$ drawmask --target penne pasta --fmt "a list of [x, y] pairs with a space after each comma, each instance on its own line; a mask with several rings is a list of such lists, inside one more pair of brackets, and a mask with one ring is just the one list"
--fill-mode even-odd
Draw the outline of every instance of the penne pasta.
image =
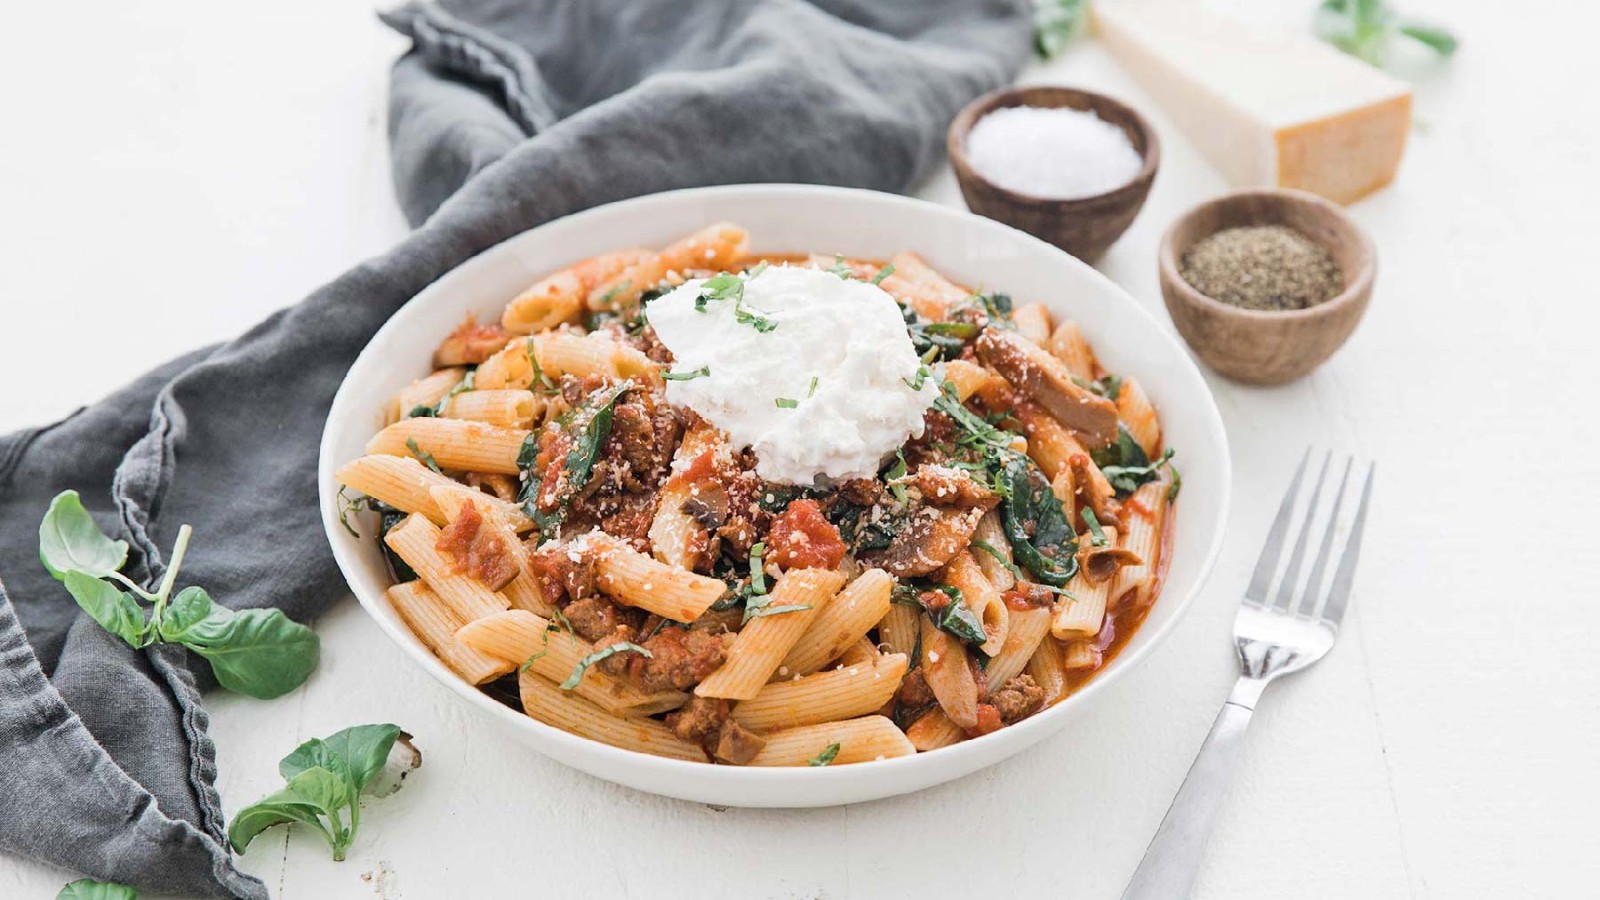
[[946, 279], [913, 252], [901, 252], [889, 260], [894, 270], [880, 281], [880, 287], [901, 302], [912, 307], [920, 316], [931, 321], [944, 321], [951, 307], [964, 301], [970, 293]]
[[391, 605], [410, 630], [449, 668], [469, 683], [476, 685], [485, 683], [513, 671], [515, 667], [504, 660], [483, 652], [464, 643], [454, 635], [464, 622], [440, 597], [419, 580], [390, 587], [386, 593]]
[[1067, 596], [1058, 597], [1051, 622], [1051, 631], [1054, 637], [1064, 641], [1095, 636], [1101, 629], [1105, 616], [1108, 594], [1112, 585], [1110, 581], [1092, 582], [1081, 569], [1066, 585]]
[[981, 518], [974, 532], [972, 555], [991, 584], [1002, 593], [1016, 587], [1016, 577], [1013, 570], [1014, 565], [1011, 544], [1006, 535], [998, 512], [991, 510]]
[[1124, 534], [1120, 544], [1143, 559], [1141, 564], [1119, 568], [1114, 584], [1111, 588], [1111, 596], [1121, 601], [1131, 592], [1132, 602], [1138, 605], [1147, 605], [1151, 600], [1160, 563], [1161, 538], [1170, 502], [1168, 498], [1171, 486], [1168, 482], [1152, 482], [1139, 487], [1123, 505]]
[[689, 478], [688, 468], [703, 454], [712, 450], [721, 441], [718, 430], [702, 421], [687, 430], [674, 455], [673, 473], [664, 483], [658, 493], [657, 507], [648, 532], [652, 554], [663, 563], [686, 569], [694, 569], [705, 530], [682, 507], [691, 497], [695, 489]]
[[1013, 312], [1013, 323], [1021, 335], [1041, 347], [1048, 346], [1052, 337], [1051, 326], [1051, 317], [1047, 307], [1039, 303], [1031, 303], [1016, 307]]
[[555, 607], [544, 598], [538, 575], [532, 568], [530, 553], [500, 513], [496, 499], [480, 492], [453, 483], [449, 486], [433, 487], [430, 492], [436, 504], [449, 521], [454, 522], [464, 504], [472, 504], [483, 518], [486, 527], [500, 530], [506, 539], [505, 547], [516, 565], [519, 574], [500, 590], [510, 603], [512, 608], [525, 610], [548, 618]]
[[848, 647], [837, 659], [837, 664], [842, 666], [855, 665], [863, 663], [875, 663], [882, 655], [874, 644], [866, 637], [862, 637]]
[[921, 607], [891, 600], [891, 605], [878, 624], [880, 646], [887, 652], [895, 652], [904, 653], [913, 658], [917, 658], [920, 639], [920, 621], [923, 616]]
[[563, 691], [541, 675], [528, 671], [520, 674], [518, 680], [524, 710], [530, 717], [573, 734], [628, 750], [694, 762], [708, 762], [706, 754], [699, 745], [680, 739], [666, 726], [650, 718], [615, 716], [581, 696]]
[[418, 407], [432, 408], [444, 398], [450, 390], [458, 385], [466, 375], [466, 368], [453, 367], [435, 371], [400, 390], [387, 408], [385, 420], [386, 425], [407, 417]]
[[1153, 405], [1137, 380], [1131, 377], [1123, 379], [1116, 396], [1119, 419], [1150, 459], [1155, 460], [1160, 454], [1162, 439], [1160, 424]]
[[464, 623], [510, 608], [510, 603], [504, 595], [489, 589], [466, 575], [456, 572], [453, 565], [437, 548], [440, 530], [418, 514], [412, 514], [388, 532], [384, 540], [394, 552], [399, 555]]
[[991, 584], [969, 550], [963, 550], [955, 555], [944, 569], [942, 580], [944, 584], [957, 589], [961, 595], [961, 600], [983, 624], [988, 639], [978, 648], [988, 657], [998, 653], [1004, 642], [1009, 625], [1009, 612], [998, 590]]
[[1061, 663], [1063, 669], [1073, 671], [1096, 668], [1100, 665], [1102, 655], [1089, 641], [1079, 640], [1066, 644]]
[[1051, 335], [1047, 346], [1051, 353], [1065, 365], [1073, 376], [1087, 381], [1093, 379], [1096, 365], [1093, 353], [1075, 322], [1068, 320], [1057, 326]]
[[835, 571], [819, 569], [800, 569], [784, 573], [771, 592], [767, 608], [802, 607], [793, 611], [767, 615], [749, 620], [737, 633], [725, 663], [697, 686], [694, 692], [700, 696], [744, 700], [756, 696], [803, 634], [843, 585], [844, 577]]
[[966, 739], [966, 733], [951, 720], [942, 709], [935, 707], [922, 715], [908, 726], [905, 733], [907, 738], [918, 752], [925, 752], [953, 745]]
[[860, 640], [882, 619], [889, 609], [893, 578], [880, 569], [868, 569], [846, 586], [815, 618], [783, 660], [778, 671], [780, 676], [785, 674], [806, 675], [819, 670], [829, 662], [838, 658], [850, 647]]
[[916, 752], [908, 739], [890, 720], [880, 715], [870, 715], [854, 719], [804, 726], [774, 733], [768, 736], [766, 746], [747, 764], [751, 766], [804, 766], [820, 759], [834, 745], [839, 745], [827, 765], [842, 765], [910, 755]]
[[1052, 637], [1048, 637], [1042, 641], [1026, 665], [1025, 670], [1045, 692], [1047, 704], [1055, 702], [1065, 696], [1067, 691], [1062, 656], [1063, 651], [1062, 644]]
[[935, 626], [927, 616], [920, 618], [921, 638], [921, 666], [929, 687], [950, 719], [963, 728], [974, 728], [977, 723], [978, 690], [969, 662], [968, 654], [963, 644]]
[[611, 279], [625, 269], [654, 255], [649, 250], [628, 249], [602, 254], [582, 261], [536, 282], [508, 303], [502, 316], [501, 325], [510, 333], [531, 334], [556, 328], [564, 324], [578, 324], [588, 294], [601, 283]]
[[872, 663], [850, 665], [766, 684], [754, 697], [737, 703], [732, 710], [732, 717], [746, 728], [763, 732], [843, 719], [867, 714], [879, 710], [892, 698], [907, 670], [907, 657], [903, 654], [889, 654]]
[[[512, 609], [466, 623], [455, 632], [456, 639], [462, 644], [487, 656], [510, 663], [513, 669], [523, 666], [557, 684], [565, 682], [577, 669], [581, 661], [598, 648], [547, 619], [524, 610]], [[642, 692], [624, 679], [615, 678], [592, 666], [583, 671], [573, 691], [613, 715], [647, 715], [679, 708], [689, 696], [680, 691]]]
[[429, 417], [402, 420], [384, 428], [367, 444], [366, 453], [417, 458], [425, 463], [430, 459], [442, 469], [516, 475], [521, 472], [516, 460], [530, 431], [462, 420]]
[[[418, 513], [437, 525], [444, 525], [447, 520], [432, 498], [432, 488], [459, 486], [459, 482], [429, 469], [414, 458], [382, 455], [360, 457], [340, 468], [335, 474], [340, 483], [387, 505], [408, 513]], [[484, 495], [498, 514], [519, 533], [530, 530], [533, 525], [519, 505]]]
[[699, 575], [679, 567], [665, 564], [636, 551], [608, 535], [593, 532], [580, 540], [596, 553], [597, 586], [618, 601], [679, 622], [690, 622], [698, 618], [728, 591], [728, 585], [719, 579]]
[[455, 395], [446, 402], [443, 412], [445, 418], [472, 420], [510, 428], [529, 429], [540, 416], [546, 404], [544, 399], [526, 390], [472, 390]]
[[690, 235], [656, 254], [641, 259], [591, 290], [587, 299], [588, 308], [594, 310], [628, 310], [637, 305], [642, 295], [676, 272], [680, 274], [696, 269], [718, 271], [730, 268], [749, 251], [749, 235], [744, 229], [725, 223], [719, 223]]
[[943, 369], [943, 377], [954, 387], [957, 397], [963, 402], [976, 393], [988, 381], [992, 374], [980, 365], [965, 360], [957, 359], [946, 362]]
[[986, 684], [991, 694], [1017, 675], [1021, 674], [1041, 643], [1050, 633], [1052, 611], [1048, 608], [1040, 607], [1011, 611], [1010, 627], [1004, 644], [990, 660], [985, 670]]

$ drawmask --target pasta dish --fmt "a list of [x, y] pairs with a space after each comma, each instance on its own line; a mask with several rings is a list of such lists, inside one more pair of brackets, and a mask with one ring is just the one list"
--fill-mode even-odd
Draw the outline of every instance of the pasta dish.
[[375, 530], [395, 581], [386, 595], [399, 617], [448, 669], [545, 724], [616, 747], [683, 760], [757, 766], [835, 766], [933, 751], [1016, 724], [1076, 691], [1122, 649], [1160, 593], [1179, 484], [1154, 406], [1134, 376], [1105, 372], [1074, 321], [1054, 321], [1046, 306], [954, 284], [909, 251], [885, 261], [813, 254], [751, 254], [745, 230], [718, 223], [660, 250], [618, 249], [554, 272], [509, 301], [498, 323], [468, 321], [441, 339], [427, 375], [397, 392], [363, 455], [339, 468], [341, 519], [352, 532]]

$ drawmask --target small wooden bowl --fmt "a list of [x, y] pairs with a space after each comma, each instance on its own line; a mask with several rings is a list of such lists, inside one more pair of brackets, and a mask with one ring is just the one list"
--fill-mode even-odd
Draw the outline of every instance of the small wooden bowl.
[[[1353, 332], [1369, 304], [1377, 266], [1376, 251], [1371, 240], [1341, 207], [1317, 195], [1297, 190], [1271, 188], [1236, 191], [1196, 206], [1173, 223], [1163, 236], [1158, 259], [1160, 282], [1166, 306], [1178, 331], [1203, 362], [1226, 376], [1251, 384], [1281, 384], [1304, 376], [1328, 359]], [[1229, 227], [1283, 224], [1327, 248], [1344, 273], [1345, 288], [1339, 295], [1305, 310], [1265, 311], [1244, 309], [1212, 299], [1192, 287], [1180, 274], [1179, 260], [1197, 241]]]
[[[1056, 85], [1004, 88], [977, 98], [960, 111], [947, 131], [947, 151], [969, 210], [1032, 234], [1091, 264], [1096, 261], [1129, 227], [1144, 204], [1160, 163], [1160, 144], [1155, 132], [1141, 115], [1123, 103], [1101, 94]], [[1052, 199], [1023, 194], [998, 186], [973, 169], [966, 153], [966, 139], [973, 125], [986, 114], [1000, 108], [1021, 106], [1086, 110], [1123, 129], [1144, 162], [1138, 174], [1126, 184], [1102, 194], [1076, 199]]]

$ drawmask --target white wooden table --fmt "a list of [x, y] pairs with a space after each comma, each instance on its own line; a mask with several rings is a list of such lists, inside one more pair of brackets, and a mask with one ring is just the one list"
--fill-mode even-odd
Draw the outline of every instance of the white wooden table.
[[[273, 831], [242, 860], [282, 898], [493, 896], [701, 898], [1117, 897], [1235, 675], [1228, 637], [1235, 600], [1292, 463], [1311, 441], [1372, 455], [1383, 463], [1356, 603], [1341, 644], [1323, 664], [1275, 689], [1264, 702], [1195, 895], [1203, 898], [1596, 896], [1600, 879], [1596, 748], [1600, 746], [1600, 580], [1596, 322], [1594, 201], [1600, 190], [1592, 10], [1549, 0], [1512, 5], [1403, 0], [1406, 9], [1438, 12], [1465, 40], [1453, 67], [1418, 88], [1416, 130], [1398, 184], [1352, 209], [1380, 246], [1381, 272], [1373, 308], [1347, 347], [1312, 378], [1275, 390], [1249, 389], [1211, 378], [1232, 438], [1237, 487], [1229, 544], [1209, 588], [1167, 645], [1070, 730], [967, 781], [880, 803], [816, 811], [728, 811], [648, 796], [569, 772], [482, 728], [392, 646], [349, 598], [322, 619], [323, 664], [305, 689], [274, 703], [212, 695], [222, 794], [230, 812], [276, 786], [275, 761], [302, 739], [358, 722], [395, 721], [416, 734], [427, 763], [398, 795], [370, 806], [349, 861], [335, 864], [313, 836]], [[389, 189], [383, 126], [386, 64], [404, 45], [375, 22], [368, 1], [102, 3], [28, 6], [7, 16], [18, 37], [0, 57], [0, 97], [11, 128], [0, 148], [6, 195], [0, 273], [0, 430], [55, 418], [181, 350], [232, 335], [399, 238], [405, 230]], [[1025, 77], [1089, 85], [1125, 97], [1150, 114], [1164, 137], [1164, 166], [1143, 214], [1101, 267], [1162, 318], [1153, 257], [1161, 230], [1176, 214], [1224, 185], [1125, 75], [1092, 43]], [[0, 897], [50, 897], [69, 874], [0, 855]], [[952, 176], [941, 168], [919, 193], [960, 206]]]

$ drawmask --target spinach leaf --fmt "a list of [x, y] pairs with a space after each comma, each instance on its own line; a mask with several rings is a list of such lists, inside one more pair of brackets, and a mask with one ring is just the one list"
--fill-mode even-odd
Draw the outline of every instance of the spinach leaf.
[[815, 767], [827, 766], [835, 760], [841, 748], [840, 743], [835, 742], [830, 744], [815, 757], [808, 761], [808, 765]]
[[360, 824], [359, 796], [384, 767], [393, 746], [404, 733], [393, 724], [373, 724], [344, 729], [328, 737], [306, 741], [280, 761], [279, 770], [287, 782], [284, 788], [242, 809], [229, 826], [229, 841], [236, 852], [244, 852], [255, 836], [274, 825], [300, 823], [313, 827], [328, 842], [335, 860], [343, 860]]
[[1169, 447], [1159, 459], [1152, 461], [1127, 429], [1119, 423], [1118, 437], [1111, 445], [1091, 451], [1091, 456], [1119, 497], [1125, 497], [1143, 485], [1159, 478], [1159, 471], [1176, 453]]
[[87, 877], [65, 885], [56, 896], [56, 900], [137, 900], [137, 891], [133, 888], [120, 884], [96, 881]]
[[[986, 642], [988, 638], [979, 616], [968, 607], [959, 588], [949, 585], [929, 585], [918, 591], [917, 598], [919, 604], [925, 609], [936, 626], [966, 643], [977, 645]], [[929, 593], [935, 591], [943, 593], [950, 601], [941, 608], [936, 608], [923, 599]]]
[[1002, 525], [1011, 544], [1015, 562], [1033, 574], [1035, 581], [1055, 587], [1064, 587], [1077, 570], [1076, 554], [1077, 550], [1076, 535], [1059, 500], [1055, 497], [1048, 480], [1027, 455], [1010, 452], [1001, 471], [1008, 487], [1000, 503]]
[[[234, 611], [214, 604], [205, 616], [181, 631], [175, 640], [208, 660], [219, 683], [230, 690], [260, 699], [271, 699], [288, 692], [303, 683], [315, 667], [319, 655], [320, 643], [318, 636], [306, 626], [288, 619], [280, 609], [259, 608]], [[185, 591], [204, 595], [200, 588], [191, 588]]]
[[83, 505], [76, 491], [69, 490], [55, 496], [39, 528], [40, 559], [52, 576], [63, 581], [69, 571], [78, 571], [95, 578], [109, 577], [126, 563], [128, 547], [125, 541], [109, 539], [99, 528]]
[[149, 626], [146, 621], [145, 612], [133, 596], [104, 581], [78, 570], [70, 570], [65, 575], [65, 585], [79, 606], [97, 623], [107, 631], [121, 638], [132, 647], [139, 648], [148, 645]]
[[542, 539], [553, 538], [566, 517], [570, 503], [587, 484], [613, 425], [615, 405], [622, 396], [636, 387], [632, 380], [625, 380], [615, 385], [595, 392], [582, 406], [570, 411], [559, 420], [558, 426], [572, 432], [571, 445], [562, 463], [561, 491], [554, 511], [541, 510], [536, 501], [542, 487], [542, 474], [532, 469], [538, 453], [536, 444], [530, 449], [533, 435], [528, 438], [519, 452], [518, 465], [523, 468], [526, 479], [520, 496], [526, 513], [539, 527]]

